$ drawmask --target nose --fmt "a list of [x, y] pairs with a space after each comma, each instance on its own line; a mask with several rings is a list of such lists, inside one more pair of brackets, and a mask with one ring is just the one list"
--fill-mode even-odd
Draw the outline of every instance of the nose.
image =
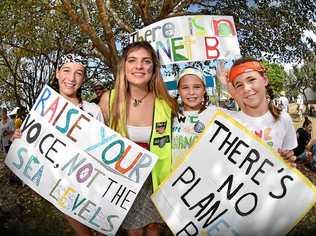
[[245, 91], [249, 91], [251, 89], [251, 85], [249, 83], [245, 83], [244, 85], [244, 89]]
[[75, 72], [71, 72], [69, 75], [69, 80], [74, 81], [75, 80], [75, 76], [76, 76]]
[[143, 62], [141, 61], [137, 61], [136, 64], [136, 68], [138, 69], [142, 69], [143, 67]]
[[194, 88], [191, 88], [190, 86], [189, 90], [189, 94], [194, 94]]

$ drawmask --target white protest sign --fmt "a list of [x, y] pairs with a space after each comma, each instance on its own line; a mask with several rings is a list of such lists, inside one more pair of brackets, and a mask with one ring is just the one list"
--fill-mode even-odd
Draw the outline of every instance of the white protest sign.
[[227, 114], [221, 111], [217, 111], [205, 130], [193, 147], [189, 150], [185, 159], [175, 171], [160, 187], [152, 196], [153, 200], [161, 215], [175, 235], [183, 236], [190, 235], [270, 235], [284, 235], [306, 214], [316, 201], [316, 187], [295, 168], [288, 165], [273, 149]]
[[130, 42], [143, 41], [149, 41], [155, 50], [162, 65], [181, 62], [199, 61], [221, 59], [230, 59], [240, 57], [240, 50], [235, 26], [233, 16], [191, 15], [189, 16], [183, 16], [168, 18], [154, 23], [135, 32], [130, 35]]
[[92, 228], [107, 235], [115, 235], [125, 216], [132, 205], [138, 193], [151, 171], [157, 159], [156, 156], [115, 132], [69, 102], [49, 87], [45, 86], [28, 116], [21, 127], [22, 138], [14, 141], [5, 161], [6, 165], [25, 183], [64, 213]]

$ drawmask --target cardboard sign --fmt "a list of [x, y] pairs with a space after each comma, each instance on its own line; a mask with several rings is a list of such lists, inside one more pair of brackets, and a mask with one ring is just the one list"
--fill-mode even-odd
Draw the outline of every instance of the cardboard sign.
[[153, 200], [161, 215], [175, 235], [183, 236], [190, 235], [285, 235], [306, 214], [316, 201], [316, 188], [310, 181], [297, 170], [284, 161], [273, 149], [227, 114], [221, 111], [217, 111], [205, 130], [193, 147], [188, 151], [184, 160], [173, 173], [152, 196]]
[[66, 100], [48, 86], [45, 86], [28, 116], [21, 126], [22, 138], [14, 141], [6, 158], [5, 163], [22, 181], [64, 213], [90, 227], [107, 235], [115, 235], [125, 216], [132, 205], [138, 193], [151, 171], [157, 159], [155, 155], [137, 145], [128, 139], [124, 138]]
[[240, 50], [233, 18], [232, 16], [221, 16], [199, 15], [192, 15], [188, 16], [183, 16], [168, 18], [154, 23], [135, 32], [130, 35], [130, 42], [132, 43], [138, 41], [149, 41], [155, 50], [162, 65], [182, 62], [199, 61], [221, 59], [232, 59], [240, 56]]

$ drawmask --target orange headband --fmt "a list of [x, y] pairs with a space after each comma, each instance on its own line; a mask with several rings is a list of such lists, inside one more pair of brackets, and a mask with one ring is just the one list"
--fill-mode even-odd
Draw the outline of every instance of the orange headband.
[[229, 81], [231, 81], [232, 82], [236, 77], [245, 72], [255, 71], [260, 72], [265, 72], [265, 69], [259, 62], [255, 61], [249, 61], [238, 65], [233, 66], [230, 71], [229, 74]]

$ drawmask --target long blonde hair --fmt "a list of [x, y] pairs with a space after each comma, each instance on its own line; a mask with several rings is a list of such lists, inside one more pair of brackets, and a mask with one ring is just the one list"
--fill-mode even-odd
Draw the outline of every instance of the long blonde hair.
[[159, 98], [164, 100], [168, 104], [172, 110], [174, 116], [178, 111], [178, 106], [176, 102], [169, 94], [164, 84], [160, 71], [160, 64], [158, 59], [152, 46], [148, 42], [144, 41], [140, 41], [128, 45], [124, 50], [119, 62], [114, 91], [110, 92], [114, 92], [113, 103], [110, 101], [111, 104], [109, 109], [110, 113], [109, 121], [110, 119], [110, 127], [114, 130], [118, 132], [125, 131], [120, 135], [127, 136], [126, 126], [127, 114], [127, 102], [128, 86], [128, 82], [125, 75], [125, 65], [127, 57], [131, 52], [142, 48], [149, 52], [151, 56], [154, 65], [153, 74], [148, 86], [149, 91], [153, 92], [155, 98]]

